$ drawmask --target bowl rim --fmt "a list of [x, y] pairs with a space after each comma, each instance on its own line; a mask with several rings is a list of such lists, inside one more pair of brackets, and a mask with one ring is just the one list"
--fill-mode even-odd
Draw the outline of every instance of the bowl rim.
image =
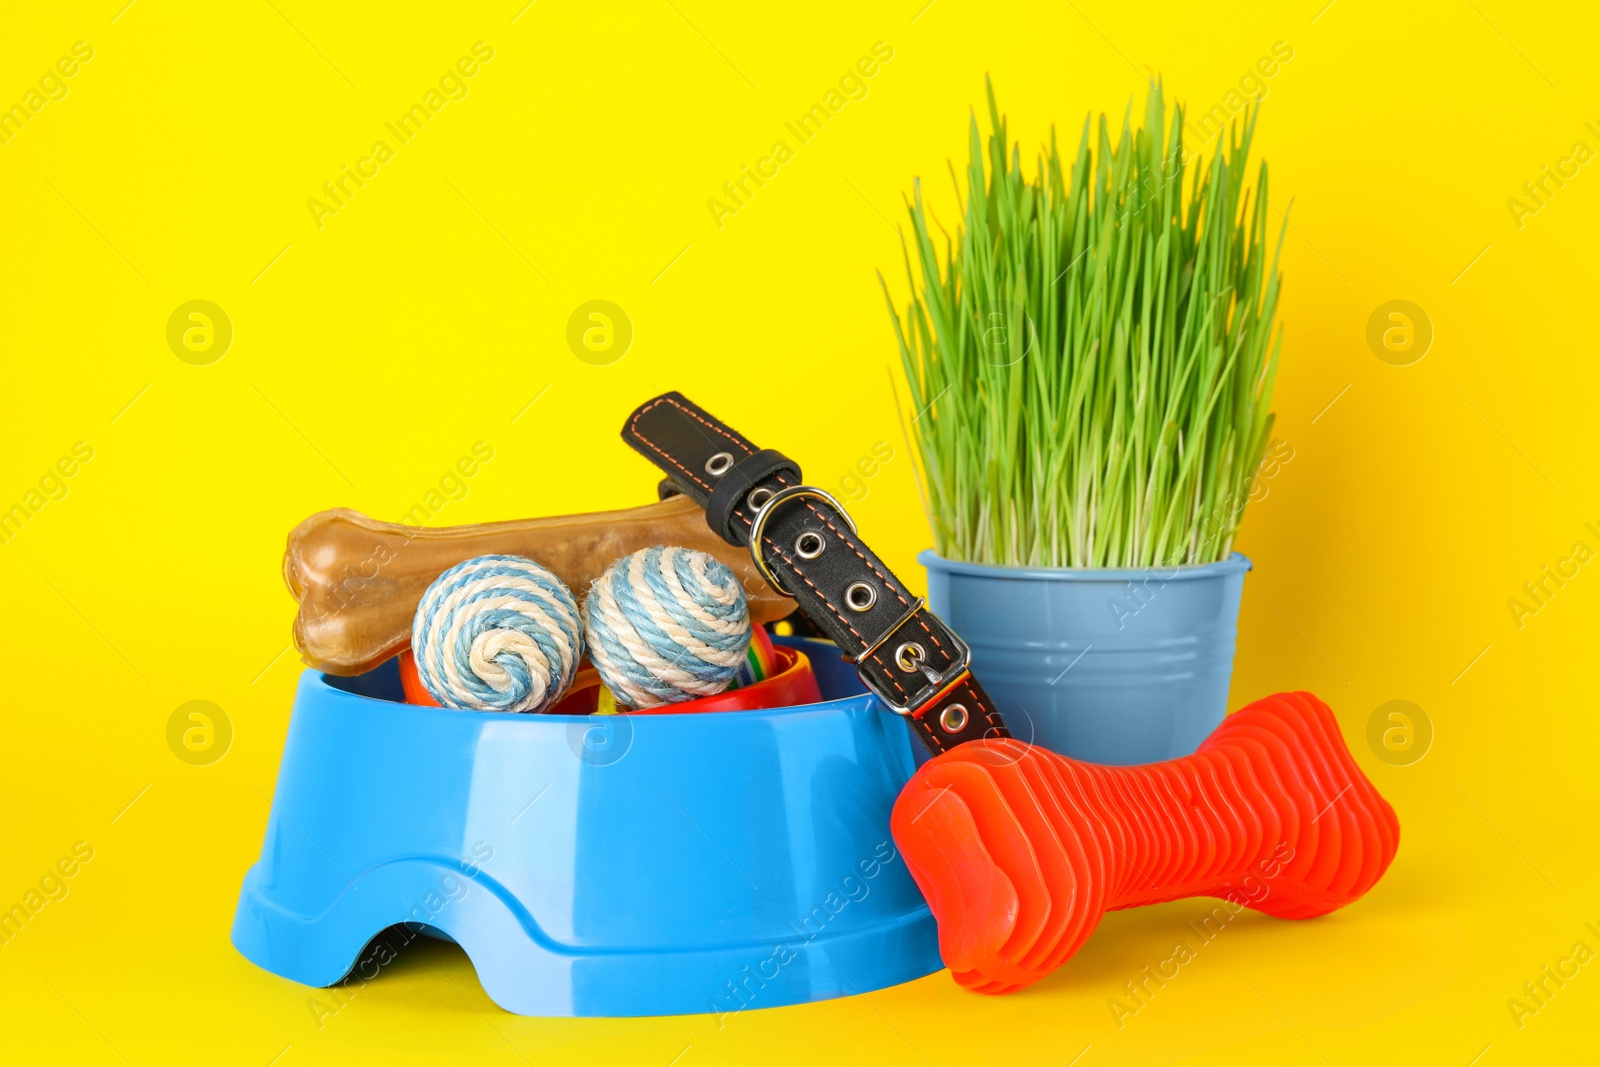
[[[686, 728], [709, 718], [726, 721], [728, 715], [743, 719], [789, 717], [799, 714], [836, 714], [855, 710], [859, 706], [872, 707], [876, 700], [869, 691], [805, 704], [732, 711], [672, 714], [644, 714], [624, 713], [607, 715], [547, 714], [459, 709], [422, 705], [365, 694], [339, 684], [362, 676], [334, 676], [310, 667], [302, 670], [298, 686], [310, 689], [320, 700], [351, 701], [362, 707], [382, 706], [385, 714], [457, 723], [465, 727], [476, 724], [515, 723], [521, 728], [558, 728], [580, 722], [600, 725], [627, 720], [633, 728], [666, 729], [669, 723], [683, 724]], [[645, 727], [632, 724], [664, 724]]]

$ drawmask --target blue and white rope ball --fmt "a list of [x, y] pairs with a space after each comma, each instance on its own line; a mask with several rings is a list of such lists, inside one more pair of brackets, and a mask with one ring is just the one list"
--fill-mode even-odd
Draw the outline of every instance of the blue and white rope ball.
[[657, 707], [718, 693], [727, 688], [744, 662], [752, 631], [745, 595], [734, 572], [707, 553], [676, 547], [655, 546], [619, 559], [593, 583], [584, 603], [585, 636], [592, 664], [619, 702], [635, 708]]
[[421, 600], [413, 623], [412, 648], [422, 686], [445, 707], [483, 711], [540, 712], [554, 704], [572, 684], [582, 655], [582, 624], [578, 606], [570, 590], [549, 570], [528, 558], [506, 555], [487, 555], [469, 559], [445, 571], [428, 587]]

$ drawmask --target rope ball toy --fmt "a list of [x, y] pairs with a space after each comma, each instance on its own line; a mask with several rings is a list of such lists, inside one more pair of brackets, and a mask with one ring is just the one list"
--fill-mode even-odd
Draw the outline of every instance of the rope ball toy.
[[584, 633], [592, 664], [620, 703], [636, 708], [658, 707], [718, 693], [729, 687], [745, 661], [752, 632], [745, 594], [730, 568], [706, 553], [677, 547], [656, 546], [625, 556], [606, 570], [592, 585], [584, 604]]
[[479, 711], [540, 712], [552, 706], [572, 684], [582, 655], [582, 623], [577, 603], [569, 589], [549, 570], [530, 559], [509, 555], [483, 555], [463, 562], [443, 572], [423, 593], [413, 624], [411, 646], [422, 686], [444, 707]]

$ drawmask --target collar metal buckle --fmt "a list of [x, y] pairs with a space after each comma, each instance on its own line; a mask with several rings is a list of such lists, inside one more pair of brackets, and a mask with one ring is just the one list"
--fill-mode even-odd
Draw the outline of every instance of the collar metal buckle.
[[945, 628], [958, 655], [942, 672], [935, 671], [925, 663], [916, 664], [927, 681], [925, 685], [914, 693], [906, 704], [898, 704], [859, 664], [892, 636], [924, 606], [920, 598], [912, 609], [856, 659], [859, 678], [872, 694], [897, 716], [913, 717], [938, 697], [961, 681], [969, 672], [971, 654], [969, 646], [955, 633]]

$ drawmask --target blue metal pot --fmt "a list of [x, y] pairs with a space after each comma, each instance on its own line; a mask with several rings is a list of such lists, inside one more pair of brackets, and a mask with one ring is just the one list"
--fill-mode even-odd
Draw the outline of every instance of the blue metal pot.
[[929, 550], [917, 557], [927, 567], [930, 605], [971, 647], [974, 672], [997, 703], [1015, 735], [1071, 757], [1095, 763], [1126, 765], [1153, 762], [1190, 754], [1221, 721], [1226, 710], [1243, 580], [1252, 563], [1240, 553], [1215, 564], [1158, 569], [1036, 569], [993, 566], [946, 560]]

